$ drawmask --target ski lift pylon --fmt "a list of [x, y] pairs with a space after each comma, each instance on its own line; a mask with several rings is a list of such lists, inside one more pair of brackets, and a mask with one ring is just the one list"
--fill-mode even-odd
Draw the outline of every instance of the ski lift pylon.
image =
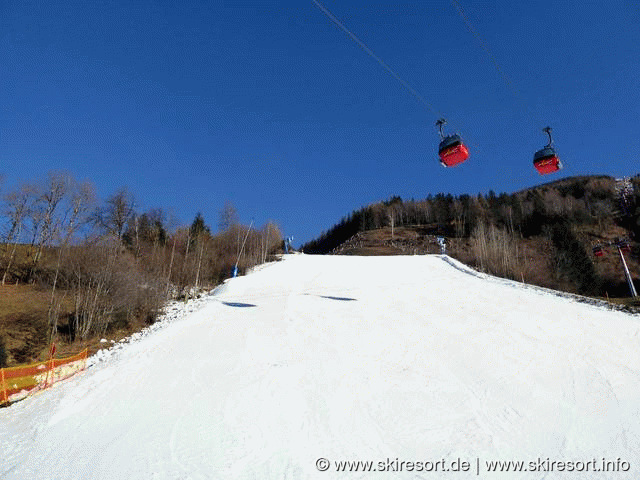
[[631, 251], [631, 248], [629, 244], [625, 239], [621, 240], [617, 243], [618, 248], [623, 252], [627, 253]]

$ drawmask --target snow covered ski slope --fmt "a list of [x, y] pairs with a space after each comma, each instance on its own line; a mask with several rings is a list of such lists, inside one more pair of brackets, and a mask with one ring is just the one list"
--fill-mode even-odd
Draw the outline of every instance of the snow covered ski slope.
[[227, 282], [198, 309], [136, 341], [71, 380], [0, 411], [0, 478], [5, 479], [468, 479], [640, 479], [640, 317], [577, 302], [512, 282], [471, 273], [450, 259], [438, 256], [364, 257], [293, 255], [250, 274]]

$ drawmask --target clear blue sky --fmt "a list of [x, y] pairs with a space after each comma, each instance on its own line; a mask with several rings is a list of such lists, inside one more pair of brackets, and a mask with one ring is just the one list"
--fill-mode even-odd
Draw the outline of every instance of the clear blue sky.
[[[43, 177], [48, 170], [67, 170], [78, 178], [94, 181], [101, 199], [125, 185], [138, 197], [140, 210], [157, 207], [172, 211], [182, 223], [190, 223], [198, 210], [214, 230], [225, 199], [237, 206], [242, 222], [275, 220], [297, 245], [319, 235], [350, 211], [393, 195], [419, 199], [430, 193], [511, 192], [549, 180], [580, 174], [631, 175], [640, 171], [640, 6], [630, 1], [486, 2], [459, 0], [467, 16], [518, 93], [512, 91], [449, 0], [422, 2], [325, 0], [324, 5], [435, 108], [468, 142], [472, 156], [464, 165], [444, 170], [437, 161], [436, 116], [328, 19], [312, 1], [51, 1], [5, 0], [0, 3], [0, 172], [6, 176], [5, 190], [19, 182]], [[557, 149], [566, 168], [558, 174], [540, 177], [532, 167], [532, 154], [547, 142], [540, 128], [552, 125]]]

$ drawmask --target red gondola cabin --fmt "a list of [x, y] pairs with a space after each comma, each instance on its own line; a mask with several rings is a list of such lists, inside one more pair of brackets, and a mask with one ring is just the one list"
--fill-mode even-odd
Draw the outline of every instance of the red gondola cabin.
[[535, 152], [533, 162], [535, 169], [542, 175], [544, 175], [555, 172], [561, 169], [562, 165], [553, 147], [553, 141], [551, 135], [551, 127], [547, 127], [543, 129], [549, 136], [549, 143], [542, 149]]
[[553, 148], [545, 147], [545, 148], [535, 153], [534, 158], [534, 165], [537, 171], [542, 175], [544, 175], [555, 172], [561, 169], [562, 165], [558, 157]]
[[436, 124], [440, 129], [441, 142], [440, 142], [438, 150], [441, 164], [446, 167], [449, 167], [457, 165], [467, 160], [469, 156], [469, 151], [462, 141], [460, 135], [454, 134], [445, 136], [442, 131], [442, 127], [447, 121], [441, 118]]
[[440, 144], [439, 149], [439, 155], [441, 163], [445, 166], [448, 167], [454, 166], [467, 160], [469, 156], [469, 153], [467, 148], [462, 142], [459, 135], [451, 135], [446, 137]]

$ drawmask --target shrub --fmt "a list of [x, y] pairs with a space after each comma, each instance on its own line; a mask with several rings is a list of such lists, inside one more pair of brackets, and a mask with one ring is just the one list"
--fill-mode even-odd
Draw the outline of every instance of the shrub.
[[480, 269], [490, 273], [510, 278], [517, 278], [517, 273], [523, 271], [519, 259], [518, 244], [514, 236], [505, 230], [498, 228], [493, 225], [487, 225], [481, 221], [475, 228], [472, 234], [471, 243], [475, 257], [479, 263]]
[[584, 247], [576, 237], [570, 225], [564, 221], [559, 221], [547, 228], [548, 234], [556, 249], [555, 256], [556, 270], [575, 285], [579, 294], [594, 295], [599, 294], [603, 283], [596, 273], [594, 266]]

